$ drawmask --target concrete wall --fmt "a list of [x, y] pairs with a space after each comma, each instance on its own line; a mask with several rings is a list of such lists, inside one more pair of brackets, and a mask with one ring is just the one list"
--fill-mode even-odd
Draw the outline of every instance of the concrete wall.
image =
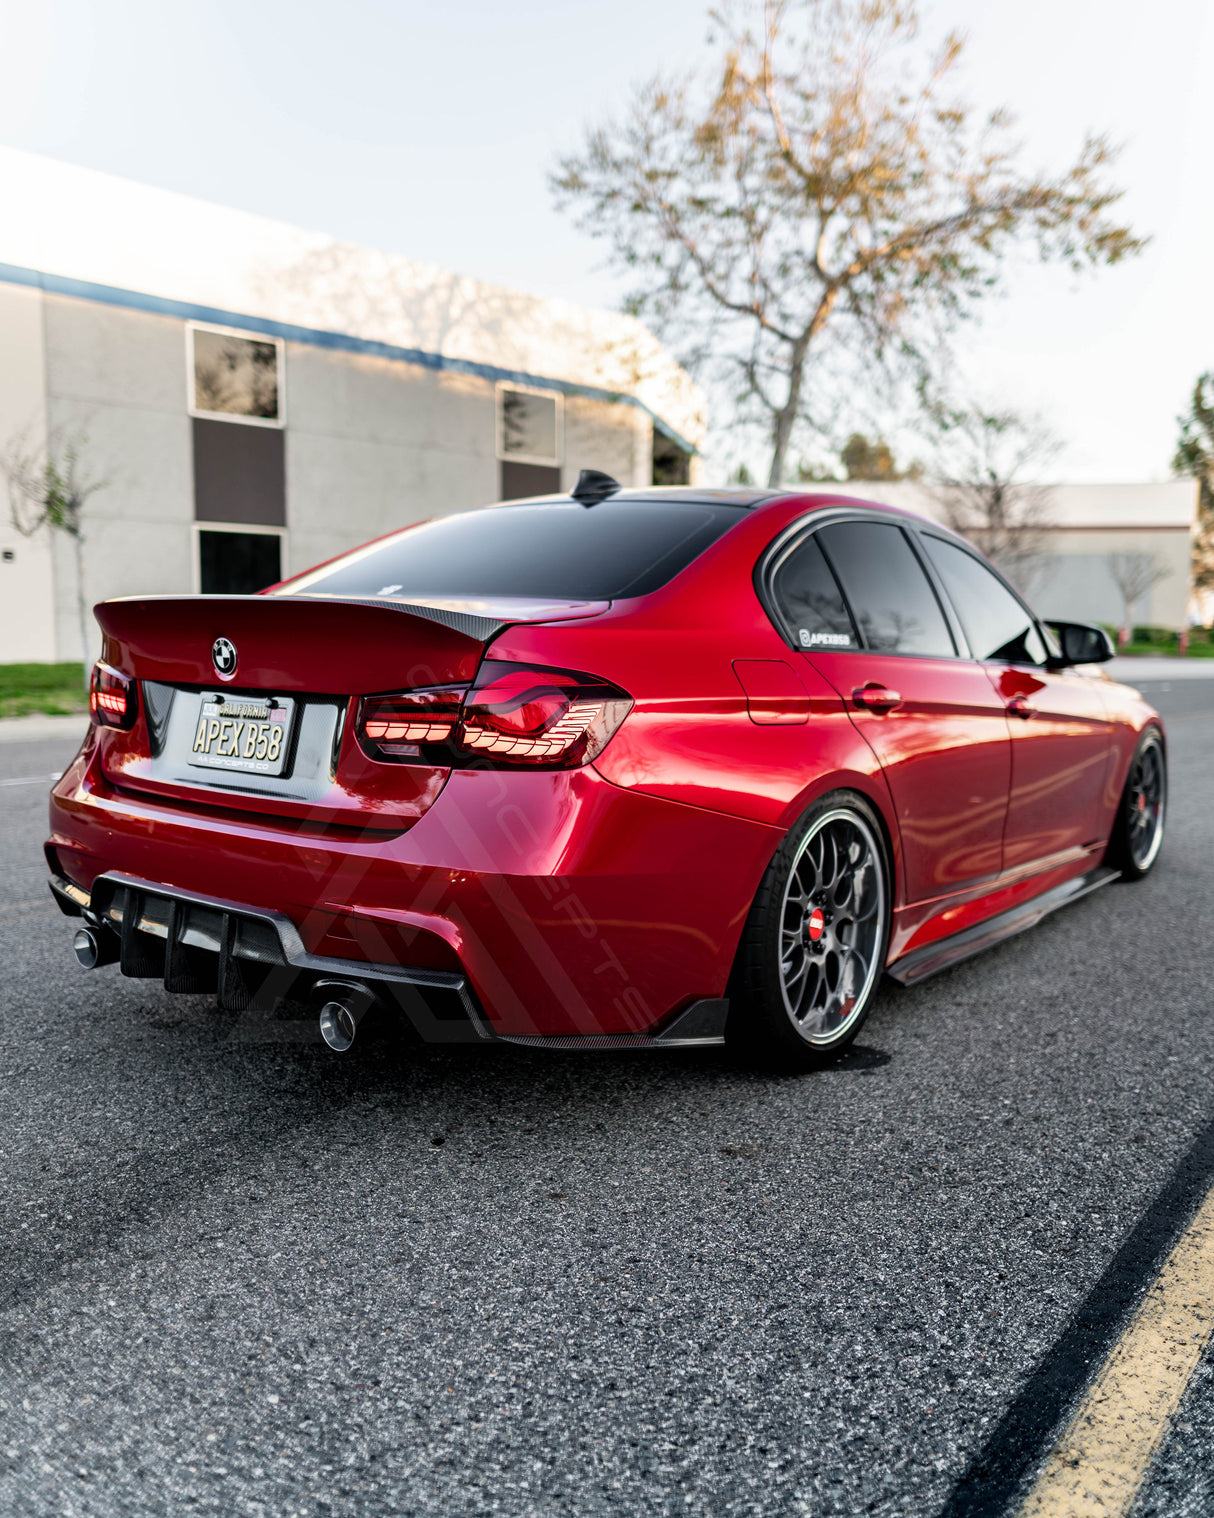
[[564, 460], [562, 472], [562, 488], [569, 489], [575, 485], [580, 469], [587, 468], [602, 470], [629, 486], [649, 485], [652, 480], [652, 423], [650, 417], [635, 409], [578, 397], [567, 397], [564, 409]]
[[[496, 387], [489, 381], [371, 357], [288, 343], [285, 357], [288, 553], [291, 573], [411, 522], [487, 505], [499, 498]], [[639, 408], [570, 397], [564, 400], [562, 484], [571, 486], [583, 466], [605, 469], [630, 485], [647, 483], [651, 476], [651, 421]]]
[[[50, 535], [45, 529], [32, 539], [22, 536], [13, 526], [10, 500], [4, 480], [0, 476], [0, 662], [38, 661], [53, 658], [55, 649], [53, 571]], [[17, 446], [35, 451], [44, 444], [46, 431], [46, 384], [42, 327], [42, 295], [34, 290], [0, 285], [0, 455]]]
[[[52, 436], [79, 444], [84, 475], [106, 483], [88, 502], [85, 518], [85, 594], [88, 605], [109, 597], [153, 592], [190, 591], [193, 587], [192, 552], [193, 491], [190, 432], [187, 414], [183, 324], [172, 319], [61, 297], [45, 296], [45, 352], [48, 420]], [[76, 571], [69, 544], [55, 545], [56, 658], [80, 657], [76, 602]], [[93, 655], [100, 643], [95, 630]]]
[[288, 556], [291, 573], [411, 522], [485, 504], [498, 497], [495, 388], [489, 381], [430, 370], [382, 359], [289, 343], [285, 354]]

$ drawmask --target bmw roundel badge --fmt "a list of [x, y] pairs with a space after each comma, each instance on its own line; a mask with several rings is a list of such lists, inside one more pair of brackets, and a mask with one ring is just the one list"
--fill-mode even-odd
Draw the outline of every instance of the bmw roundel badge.
[[238, 657], [235, 645], [225, 637], [218, 637], [212, 645], [212, 659], [216, 673], [223, 678], [231, 678], [235, 673], [237, 667]]

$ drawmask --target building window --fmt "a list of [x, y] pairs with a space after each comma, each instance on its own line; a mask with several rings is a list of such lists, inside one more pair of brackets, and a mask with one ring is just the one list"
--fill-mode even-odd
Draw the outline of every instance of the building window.
[[559, 444], [560, 396], [555, 394], [503, 386], [498, 387], [499, 417], [499, 457], [541, 464], [560, 464]]
[[253, 532], [237, 530], [199, 529], [198, 534], [199, 587], [202, 594], [253, 594], [283, 579], [282, 536], [279, 532]]
[[561, 398], [558, 394], [503, 385], [498, 386], [498, 451], [500, 463], [500, 498], [506, 500], [560, 492], [561, 428]]
[[229, 420], [279, 428], [284, 421], [283, 366], [283, 345], [278, 339], [254, 338], [226, 329], [188, 326], [188, 376], [191, 413], [196, 416], [219, 416]]

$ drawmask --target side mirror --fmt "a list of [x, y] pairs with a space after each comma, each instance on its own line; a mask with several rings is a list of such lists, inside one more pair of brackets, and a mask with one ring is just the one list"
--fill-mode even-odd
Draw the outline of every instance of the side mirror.
[[1071, 622], [1049, 621], [1047, 625], [1055, 635], [1061, 650], [1061, 659], [1052, 661], [1058, 667], [1065, 667], [1106, 662], [1114, 657], [1116, 652], [1111, 640], [1103, 628], [1091, 624]]

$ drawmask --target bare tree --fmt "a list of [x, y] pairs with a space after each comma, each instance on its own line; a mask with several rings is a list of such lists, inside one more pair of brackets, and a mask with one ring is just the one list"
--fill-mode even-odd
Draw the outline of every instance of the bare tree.
[[1075, 267], [1115, 263], [1141, 250], [1142, 241], [1108, 214], [1121, 195], [1106, 176], [1116, 154], [1105, 137], [1090, 137], [1070, 167], [1049, 178], [1023, 173], [1006, 111], [981, 119], [949, 93], [964, 39], [950, 34], [932, 59], [921, 52], [914, 0], [735, 0], [712, 14], [716, 54], [707, 77], [655, 78], [636, 91], [626, 115], [589, 131], [581, 150], [561, 158], [551, 181], [559, 203], [577, 206], [584, 228], [609, 242], [614, 263], [638, 279], [627, 304], [704, 369], [722, 356], [744, 410], [763, 421], [771, 444], [770, 483], [780, 483], [797, 430], [818, 424], [845, 371], [872, 389], [880, 361], [892, 382], [926, 374], [954, 325], [997, 285], [1003, 256], [1018, 242], [1034, 241], [1041, 256]]
[[1194, 538], [1192, 558], [1194, 587], [1203, 591], [1214, 590], [1214, 370], [1199, 376], [1194, 387], [1188, 411], [1178, 419], [1180, 434], [1171, 467], [1178, 473], [1192, 476], [1199, 481], [1199, 507], [1198, 530]]
[[1135, 604], [1157, 584], [1170, 576], [1170, 570], [1160, 565], [1150, 554], [1136, 553], [1114, 553], [1106, 556], [1109, 573], [1117, 587], [1123, 601], [1123, 614], [1122, 621], [1123, 641], [1127, 641], [1133, 624], [1133, 615]]
[[77, 613], [86, 683], [88, 679], [89, 620], [84, 571], [84, 510], [90, 498], [106, 486], [107, 481], [87, 475], [80, 454], [87, 441], [83, 436], [58, 440], [52, 437], [43, 445], [32, 445], [24, 434], [17, 436], [0, 455], [0, 470], [7, 483], [11, 520], [17, 532], [31, 538], [45, 528], [65, 534], [73, 543], [75, 561]]
[[1049, 486], [1041, 483], [1042, 473], [1062, 448], [1060, 440], [1042, 421], [978, 404], [946, 410], [937, 407], [935, 414], [941, 430], [931, 489], [949, 526], [975, 544], [1027, 594], [1040, 567], [1045, 536], [1052, 523], [1052, 494]]

